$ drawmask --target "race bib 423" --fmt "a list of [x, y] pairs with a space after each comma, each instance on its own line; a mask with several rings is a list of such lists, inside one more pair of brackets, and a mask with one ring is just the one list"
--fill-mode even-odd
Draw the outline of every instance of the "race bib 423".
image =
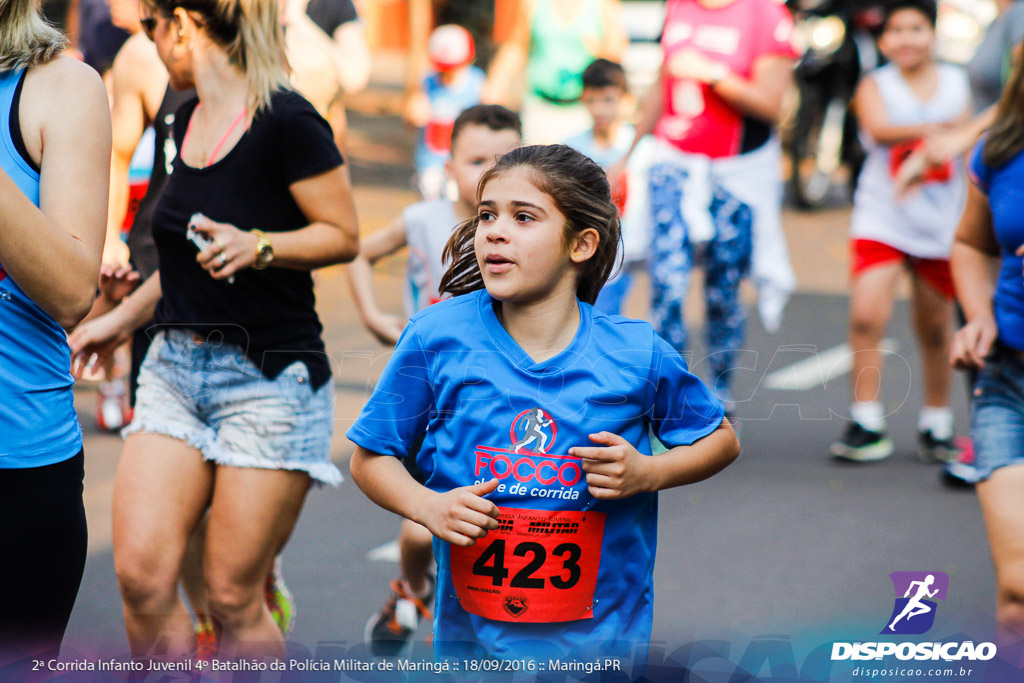
[[600, 561], [605, 515], [601, 512], [531, 510], [501, 507], [498, 528], [469, 547], [450, 546], [452, 577], [458, 599], [465, 610], [473, 614], [497, 621], [534, 623], [560, 622], [592, 618], [594, 598]]

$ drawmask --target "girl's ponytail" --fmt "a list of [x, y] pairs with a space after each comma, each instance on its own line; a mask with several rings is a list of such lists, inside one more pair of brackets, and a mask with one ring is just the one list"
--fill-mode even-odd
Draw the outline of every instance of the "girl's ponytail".
[[289, 83], [283, 33], [278, 16], [278, 2], [274, 0], [217, 0], [219, 14], [236, 26], [236, 36], [226, 47], [227, 53], [232, 62], [240, 66], [247, 75], [249, 98], [248, 106], [251, 116], [269, 105], [271, 96], [277, 90], [288, 87]]
[[246, 73], [248, 96], [247, 106], [251, 118], [270, 105], [271, 96], [275, 91], [289, 87], [288, 69], [284, 46], [283, 31], [279, 22], [278, 0], [142, 0], [144, 7], [170, 17], [177, 8], [200, 14], [203, 27], [212, 40], [225, 49], [230, 61]]

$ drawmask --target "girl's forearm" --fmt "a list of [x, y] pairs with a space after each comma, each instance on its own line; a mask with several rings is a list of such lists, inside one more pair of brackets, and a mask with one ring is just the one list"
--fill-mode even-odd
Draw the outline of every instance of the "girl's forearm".
[[993, 316], [993, 300], [998, 272], [999, 259], [987, 254], [964, 242], [956, 240], [951, 250], [950, 263], [958, 301], [963, 309], [967, 322], [979, 317]]
[[734, 461], [739, 455], [740, 445], [735, 433], [726, 417], [719, 427], [709, 435], [688, 446], [677, 446], [662, 454], [648, 457], [650, 487], [652, 491], [659, 491], [698, 482], [715, 475]]
[[398, 457], [377, 454], [357, 446], [350, 462], [350, 472], [353, 479], [367, 497], [381, 507], [413, 521], [422, 523], [424, 504], [427, 498], [434, 493], [414, 480]]

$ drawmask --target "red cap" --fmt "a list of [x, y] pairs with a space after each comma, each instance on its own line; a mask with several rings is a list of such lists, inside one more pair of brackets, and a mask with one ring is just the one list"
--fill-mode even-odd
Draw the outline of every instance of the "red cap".
[[464, 66], [472, 62], [475, 56], [475, 45], [472, 37], [468, 31], [460, 25], [448, 24], [437, 27], [431, 34], [428, 44], [428, 55], [433, 67], [439, 71], [450, 71]]

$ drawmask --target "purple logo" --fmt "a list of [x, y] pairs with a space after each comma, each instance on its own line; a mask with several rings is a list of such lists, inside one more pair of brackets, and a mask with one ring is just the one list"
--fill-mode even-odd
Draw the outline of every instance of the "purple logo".
[[895, 593], [895, 604], [887, 625], [880, 634], [918, 635], [926, 633], [933, 625], [936, 613], [937, 604], [934, 600], [945, 600], [949, 582], [947, 574], [937, 571], [898, 571], [890, 574]]

